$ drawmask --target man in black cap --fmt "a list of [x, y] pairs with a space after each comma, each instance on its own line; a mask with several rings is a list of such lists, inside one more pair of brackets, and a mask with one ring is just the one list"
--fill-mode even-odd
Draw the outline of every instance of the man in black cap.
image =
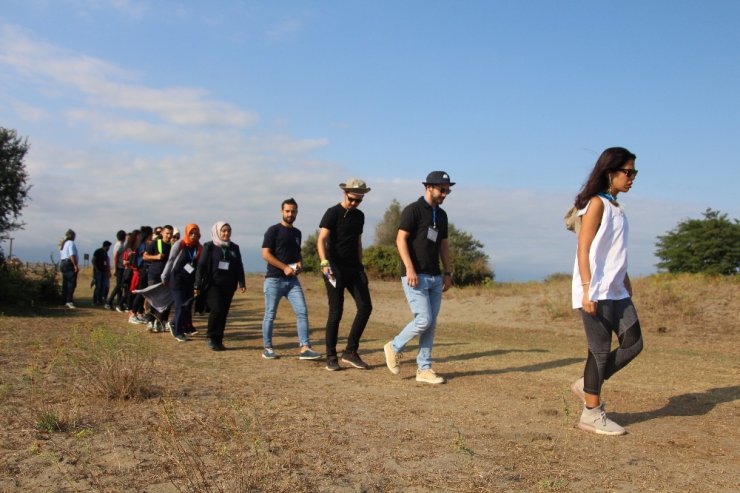
[[345, 288], [350, 293], [356, 304], [356, 314], [349, 333], [346, 347], [341, 358], [343, 362], [360, 369], [368, 369], [368, 365], [359, 357], [358, 351], [360, 339], [371, 314], [372, 307], [367, 278], [362, 261], [362, 236], [364, 224], [364, 214], [358, 208], [366, 193], [371, 190], [362, 179], [351, 178], [338, 186], [343, 190], [343, 201], [329, 208], [321, 219], [317, 245], [328, 296], [329, 310], [326, 328], [327, 370], [335, 371], [340, 369], [336, 349], [339, 327], [343, 312]]
[[[395, 338], [384, 346], [386, 363], [392, 374], [400, 373], [400, 355], [404, 348], [415, 336], [419, 335], [419, 349], [417, 359], [416, 381], [431, 384], [442, 384], [446, 380], [441, 376], [436, 374], [431, 367], [432, 360], [431, 355], [437, 319], [441, 305], [442, 295], [452, 284], [452, 275], [448, 241], [448, 222], [446, 212], [439, 207], [451, 192], [451, 188], [455, 183], [450, 181], [449, 175], [443, 171], [432, 171], [423, 183], [426, 193], [417, 201], [407, 206], [402, 212], [396, 242], [403, 264], [402, 284], [414, 318]], [[444, 271], [440, 271], [439, 262], [441, 257]]]

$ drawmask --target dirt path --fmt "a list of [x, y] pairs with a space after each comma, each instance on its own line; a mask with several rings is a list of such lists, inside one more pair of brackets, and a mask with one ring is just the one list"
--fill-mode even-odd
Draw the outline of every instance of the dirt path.
[[[381, 346], [411, 318], [398, 283], [375, 282], [371, 287], [375, 309], [363, 340], [362, 354], [372, 369], [327, 372], [321, 362], [298, 361], [292, 313], [287, 303], [281, 306], [274, 341], [281, 358], [272, 362], [260, 358], [262, 302], [258, 278], [250, 278], [248, 294], [237, 296], [227, 330], [226, 353], [207, 351], [202, 333], [186, 343], [177, 343], [169, 334], [151, 334], [126, 322], [122, 314], [91, 307], [80, 297], [78, 310], [51, 309], [35, 317], [0, 316], [0, 491], [319, 491], [342, 492], [381, 491], [738, 491], [740, 487], [740, 343], [736, 284], [701, 315], [684, 316], [641, 313], [646, 350], [604, 388], [610, 416], [630, 431], [624, 437], [600, 437], [574, 428], [581, 408], [567, 387], [581, 372], [586, 347], [579, 320], [555, 301], [568, 296], [566, 283], [502, 290], [471, 289], [446, 293], [434, 350], [435, 370], [448, 378], [448, 384], [434, 387], [414, 382], [415, 347], [409, 347], [398, 377], [386, 370]], [[81, 347], [96, 327], [115, 334], [138, 333], [137, 343], [157, 355], [149, 377], [153, 395], [140, 401], [109, 401], [81, 391], [90, 385], [76, 368], [69, 348]], [[303, 281], [308, 300], [314, 345], [323, 352], [322, 326], [327, 312], [321, 280], [307, 276]], [[39, 418], [50, 414], [59, 418], [61, 431], [39, 431]], [[722, 326], [705, 325], [719, 310], [724, 314]], [[347, 310], [342, 335], [353, 313]]]

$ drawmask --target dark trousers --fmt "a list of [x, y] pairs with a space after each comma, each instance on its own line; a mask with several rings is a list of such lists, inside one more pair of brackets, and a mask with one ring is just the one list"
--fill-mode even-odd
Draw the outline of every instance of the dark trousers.
[[105, 303], [106, 298], [108, 294], [110, 282], [110, 279], [107, 271], [100, 271], [96, 270], [94, 273], [94, 277], [95, 285], [93, 295], [93, 302], [96, 304], [101, 304]]
[[117, 298], [117, 305], [120, 306], [124, 300], [125, 290], [124, 291], [123, 277], [124, 269], [121, 267], [117, 267], [115, 271], [115, 285], [106, 303], [112, 306]]
[[183, 334], [193, 327], [192, 317], [193, 305], [192, 301], [193, 297], [193, 285], [185, 286], [171, 286], [171, 290], [174, 301], [175, 311], [173, 322], [175, 335]]
[[344, 305], [344, 290], [348, 290], [355, 302], [357, 311], [348, 336], [345, 352], [357, 352], [361, 337], [364, 331], [372, 311], [372, 305], [368, 285], [368, 280], [364, 271], [357, 269], [338, 268], [333, 266], [332, 269], [336, 279], [336, 287], [332, 286], [329, 281], [325, 279], [329, 305], [329, 310], [326, 328], [326, 338], [327, 356], [337, 356], [336, 348], [339, 328], [342, 317]]
[[60, 269], [62, 278], [62, 303], [65, 304], [73, 301], [73, 295], [76, 288], [77, 280], [77, 274], [74, 270], [74, 267], [71, 261], [63, 260], [61, 263]]
[[222, 344], [227, 318], [234, 295], [234, 289], [224, 288], [213, 285], [208, 288], [206, 295], [206, 302], [210, 311], [208, 321], [207, 338], [217, 344]]
[[[593, 316], [581, 312], [588, 343], [588, 355], [584, 373], [584, 392], [599, 395], [604, 382], [631, 362], [641, 351], [643, 347], [643, 341], [639, 322], [635, 308], [630, 298], [618, 300], [600, 300], [597, 305], [597, 314]], [[620, 345], [611, 351], [612, 333], [616, 333]]]

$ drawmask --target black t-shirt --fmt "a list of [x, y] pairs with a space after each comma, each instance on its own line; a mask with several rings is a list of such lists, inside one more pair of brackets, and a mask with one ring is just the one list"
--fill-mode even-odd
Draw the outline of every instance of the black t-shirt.
[[[268, 248], [277, 259], [286, 264], [290, 264], [295, 263], [301, 260], [301, 246], [302, 236], [300, 230], [294, 227], [287, 227], [279, 223], [270, 227], [265, 233], [262, 248]], [[266, 277], [285, 277], [282, 270], [268, 263]]]
[[107, 252], [102, 247], [94, 251], [92, 261], [94, 267], [96, 271], [101, 272], [105, 272], [108, 268], [109, 262], [109, 258]]
[[[441, 275], [439, 254], [441, 241], [448, 237], [448, 221], [446, 212], [439, 207], [434, 208], [428, 204], [422, 195], [418, 201], [407, 206], [401, 214], [399, 229], [410, 233], [408, 240], [410, 255], [416, 274]], [[428, 237], [430, 228], [436, 229], [437, 233], [436, 241], [431, 241]], [[406, 276], [405, 267], [402, 265], [403, 276]]]
[[356, 208], [346, 210], [340, 203], [326, 210], [319, 227], [330, 230], [329, 247], [328, 255], [330, 260], [337, 265], [349, 267], [359, 267], [361, 263], [359, 254], [358, 239], [363, 234], [364, 220], [364, 213]]
[[160, 252], [164, 254], [162, 260], [153, 260], [147, 261], [148, 267], [148, 278], [160, 279], [162, 273], [169, 256], [171, 249], [171, 245], [161, 240], [154, 240], [146, 246], [146, 253], [150, 255], [158, 255]]

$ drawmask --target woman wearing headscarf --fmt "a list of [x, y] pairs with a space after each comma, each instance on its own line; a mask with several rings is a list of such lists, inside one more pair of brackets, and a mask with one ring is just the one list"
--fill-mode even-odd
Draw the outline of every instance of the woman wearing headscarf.
[[60, 257], [60, 269], [62, 277], [62, 304], [71, 309], [75, 308], [73, 301], [73, 296], [76, 286], [79, 269], [78, 259], [79, 260], [77, 248], [74, 242], [76, 235], [73, 230], [68, 229], [59, 243]]
[[204, 244], [204, 252], [199, 261], [195, 279], [196, 295], [205, 296], [205, 301], [210, 311], [208, 322], [207, 341], [208, 348], [215, 351], [222, 351], [226, 349], [223, 344], [223, 337], [228, 314], [235, 291], [238, 287], [243, 294], [245, 290], [245, 275], [239, 247], [230, 240], [232, 230], [230, 225], [222, 220], [214, 224], [211, 229], [211, 241]]
[[195, 271], [203, 248], [199, 241], [201, 235], [198, 224], [188, 224], [185, 229], [185, 233], [182, 239], [174, 244], [171, 250], [169, 258], [166, 264], [161, 277], [163, 283], [170, 286], [175, 306], [175, 313], [173, 323], [170, 327], [172, 335], [180, 342], [188, 341], [186, 335], [196, 333], [192, 321], [192, 302], [194, 294]]

